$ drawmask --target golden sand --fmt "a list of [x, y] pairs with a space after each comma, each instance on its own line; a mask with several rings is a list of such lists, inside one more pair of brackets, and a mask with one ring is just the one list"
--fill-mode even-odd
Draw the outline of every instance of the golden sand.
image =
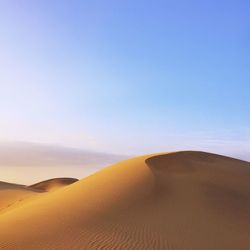
[[[54, 192], [33, 192], [33, 196], [27, 202], [23, 200], [21, 205], [0, 213], [0, 249], [38, 250], [43, 249], [144, 249], [191, 250], [250, 250], [250, 163], [218, 155], [201, 152], [186, 151], [166, 154], [151, 155], [139, 157], [121, 162], [106, 168], [89, 177], [59, 189]], [[6, 193], [5, 198], [10, 194]], [[6, 190], [0, 192], [10, 192]]]

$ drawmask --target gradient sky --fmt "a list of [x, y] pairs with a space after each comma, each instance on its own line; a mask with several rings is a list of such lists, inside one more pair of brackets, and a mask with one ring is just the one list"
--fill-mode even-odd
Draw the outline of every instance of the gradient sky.
[[134, 0], [120, 1], [114, 0], [66, 1], [0, 0], [0, 141], [18, 141], [47, 143], [111, 153], [135, 155], [160, 151], [195, 149], [221, 153], [250, 159], [250, 2], [238, 0], [206, 1], [160, 1]]

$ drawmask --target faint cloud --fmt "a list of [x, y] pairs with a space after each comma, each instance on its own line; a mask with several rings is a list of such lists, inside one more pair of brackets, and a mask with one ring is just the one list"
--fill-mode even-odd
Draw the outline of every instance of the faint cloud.
[[102, 165], [102, 166], [114, 163], [123, 159], [127, 158], [126, 156], [83, 150], [75, 148], [65, 147], [57, 145], [44, 144], [24, 142], [2, 142], [0, 145], [0, 166], [50, 166], [80, 166], [89, 167], [93, 166]]

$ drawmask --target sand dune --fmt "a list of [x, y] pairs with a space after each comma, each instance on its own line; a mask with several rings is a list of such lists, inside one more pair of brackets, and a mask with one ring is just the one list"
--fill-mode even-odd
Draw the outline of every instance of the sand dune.
[[54, 192], [47, 192], [43, 195], [15, 209], [10, 210], [0, 215], [0, 249], [125, 249], [214, 250], [250, 250], [250, 163], [222, 156], [201, 152], [186, 151], [167, 154], [152, 155], [139, 157], [121, 162], [106, 168], [89, 177]]
[[3, 182], [0, 182], [0, 214], [19, 205], [23, 201], [28, 199], [41, 193], [37, 190], [29, 188], [24, 185], [15, 184]]
[[55, 190], [62, 187], [69, 185], [79, 180], [75, 178], [55, 178], [53, 179], [52, 179], [44, 181], [28, 186], [30, 188], [43, 191], [50, 191]]
[[73, 183], [77, 181], [79, 179], [69, 178], [54, 178], [56, 179], [52, 179], [44, 181], [28, 186], [23, 185], [4, 182], [0, 182], [0, 214], [7, 211], [8, 210], [12, 209], [24, 204], [29, 201], [35, 198], [41, 197], [41, 194], [44, 194], [44, 192], [57, 190], [57, 189], [68, 185]]

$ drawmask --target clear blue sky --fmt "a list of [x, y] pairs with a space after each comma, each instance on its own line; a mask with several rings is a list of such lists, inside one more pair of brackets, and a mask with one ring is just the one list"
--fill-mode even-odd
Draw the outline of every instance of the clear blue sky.
[[149, 1], [145, 0], [109, 1], [102, 0], [96, 1], [37, 1], [1, 0], [0, 5], [0, 119], [1, 140], [43, 142], [125, 154], [141, 154], [150, 152], [189, 149], [199, 149], [235, 155], [240, 154], [250, 155], [250, 2], [245, 0], [199, 1]]

